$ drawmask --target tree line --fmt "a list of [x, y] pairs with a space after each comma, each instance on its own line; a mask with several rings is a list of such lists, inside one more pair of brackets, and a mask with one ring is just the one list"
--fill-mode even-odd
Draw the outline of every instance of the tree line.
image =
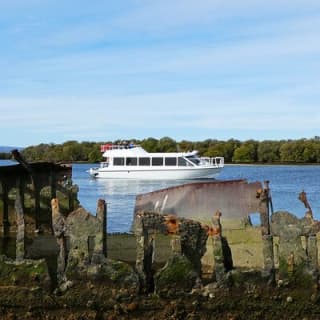
[[[169, 137], [164, 137], [160, 139], [152, 138], [147, 138], [142, 140], [132, 139], [126, 141], [140, 145], [149, 152], [180, 152], [197, 150], [201, 156], [213, 157], [218, 156], [224, 157], [226, 163], [320, 163], [320, 137], [317, 136], [310, 139], [286, 140], [274, 141], [276, 140], [266, 140], [262, 141], [250, 140], [242, 141], [234, 139], [230, 139], [226, 141], [222, 141], [214, 139], [209, 139], [202, 141], [193, 141], [183, 140], [178, 142]], [[22, 155], [29, 161], [43, 161], [98, 162], [102, 160], [102, 154], [100, 151], [100, 145], [108, 143], [113, 144], [123, 143], [124, 141], [116, 140], [117, 141], [93, 142], [86, 142], [70, 141], [60, 144], [41, 144], [34, 146], [29, 146], [21, 151]]]

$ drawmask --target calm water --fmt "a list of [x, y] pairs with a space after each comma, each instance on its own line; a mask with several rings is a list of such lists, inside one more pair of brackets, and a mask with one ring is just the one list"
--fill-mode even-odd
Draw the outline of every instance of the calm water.
[[[280, 166], [274, 165], [270, 166], [244, 165], [227, 165], [223, 170], [219, 177], [220, 180], [235, 179], [240, 179], [244, 178], [251, 182], [269, 180], [273, 202], [274, 210], [287, 210], [299, 216], [303, 216], [306, 210], [303, 205], [298, 199], [298, 194], [303, 190], [307, 193], [308, 199], [314, 213], [316, 219], [320, 219], [320, 166]], [[82, 205], [88, 210], [94, 213], [96, 209], [96, 203], [99, 198], [105, 199], [108, 204], [108, 232], [120, 232], [129, 231], [131, 225], [135, 198], [137, 194], [151, 191], [191, 181], [141, 181], [119, 180], [95, 180], [88, 177], [87, 171], [92, 165], [88, 164], [73, 164], [73, 181], [80, 186], [79, 199]]]
[[[320, 219], [320, 166], [280, 166], [274, 165], [268, 166], [246, 165], [227, 165], [223, 170], [219, 177], [220, 180], [236, 179], [247, 179], [249, 182], [269, 180], [273, 202], [274, 210], [287, 210], [299, 216], [303, 216], [306, 210], [303, 205], [298, 199], [298, 194], [303, 190], [307, 193], [308, 199], [316, 219]], [[137, 194], [151, 191], [191, 181], [141, 181], [119, 180], [97, 180], [91, 179], [86, 171], [91, 167], [97, 165], [87, 164], [73, 164], [73, 182], [79, 186], [79, 199], [82, 205], [90, 212], [95, 213], [97, 201], [100, 198], [105, 199], [108, 205], [108, 232], [125, 232], [130, 230], [132, 220], [135, 198]]]

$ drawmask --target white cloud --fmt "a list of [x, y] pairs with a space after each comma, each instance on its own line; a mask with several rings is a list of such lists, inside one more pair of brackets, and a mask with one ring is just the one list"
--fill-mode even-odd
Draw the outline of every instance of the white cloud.
[[285, 13], [295, 14], [298, 12], [313, 12], [320, 8], [320, 3], [315, 0], [308, 0], [305, 2], [284, 0], [280, 1], [274, 0], [267, 1], [251, 0], [245, 0], [241, 1], [235, 0], [231, 1], [215, 0], [200, 1], [196, 0], [163, 0], [161, 1], [145, 1], [143, 5], [136, 9], [118, 18], [115, 22], [119, 27], [150, 32], [157, 31], [157, 32], [164, 31], [173, 30], [178, 27], [185, 27], [189, 25], [201, 25], [221, 23], [224, 19], [234, 19], [238, 17], [255, 18], [264, 17], [269, 14], [279, 15]]
[[[75, 97], [71, 99], [66, 97], [47, 99], [0, 99], [0, 107], [4, 124], [14, 122], [17, 127], [28, 127], [49, 132], [58, 130], [64, 133], [77, 132], [84, 132], [88, 138], [92, 135], [96, 136], [95, 131], [101, 132], [105, 128], [118, 131], [139, 128], [189, 127], [200, 131], [205, 128], [217, 128], [226, 130], [230, 128], [243, 128], [258, 130], [262, 128], [271, 127], [275, 130], [282, 129], [294, 129], [303, 122], [304, 127], [317, 128], [320, 118], [320, 112], [315, 110], [313, 105], [306, 105], [302, 107], [285, 96], [281, 98], [277, 96], [267, 98], [263, 97], [248, 98], [238, 93], [230, 92], [184, 92], [172, 94], [148, 95], [140, 95], [121, 97], [104, 96], [99, 98], [95, 97]], [[228, 95], [232, 94], [232, 100]]]
[[[73, 11], [69, 11], [75, 1], [57, 5], [54, 1], [43, 2], [40, 6], [36, 0], [28, 4], [13, 0], [10, 6], [0, 2], [0, 12], [13, 16], [14, 8], [20, 10], [19, 15], [10, 22], [8, 16], [0, 34], [3, 40], [0, 63], [0, 105], [2, 125], [0, 131], [15, 127], [17, 132], [23, 128], [41, 139], [50, 140], [59, 135], [69, 139], [98, 138], [107, 135], [146, 134], [156, 133], [160, 136], [174, 134], [200, 134], [217, 128], [226, 135], [236, 128], [241, 132], [265, 133], [267, 128], [279, 135], [285, 129], [289, 132], [302, 132], [305, 128], [316, 131], [319, 120], [318, 104], [319, 98], [320, 44], [318, 30], [320, 26], [320, 1], [276, 0], [213, 1], [180, 0], [144, 1], [136, 0], [111, 4], [78, 2]], [[29, 18], [20, 18], [25, 9]], [[61, 16], [54, 14], [61, 9]]]

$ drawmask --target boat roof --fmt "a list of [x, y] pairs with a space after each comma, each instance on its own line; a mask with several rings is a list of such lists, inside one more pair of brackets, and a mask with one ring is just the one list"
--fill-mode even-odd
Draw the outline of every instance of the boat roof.
[[103, 153], [103, 157], [144, 157], [142, 156], [149, 157], [171, 157], [192, 156], [198, 153], [196, 152], [198, 151], [186, 152], [170, 152], [154, 153], [150, 153], [145, 150], [140, 146], [129, 146], [127, 147], [123, 146], [119, 146], [119, 148], [115, 147], [117, 146], [112, 146]]

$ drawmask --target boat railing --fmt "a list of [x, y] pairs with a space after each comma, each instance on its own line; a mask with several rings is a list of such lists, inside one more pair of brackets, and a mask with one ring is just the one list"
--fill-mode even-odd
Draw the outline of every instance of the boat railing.
[[207, 165], [219, 167], [224, 167], [224, 157], [200, 157], [201, 163], [204, 165], [208, 164]]
[[129, 149], [141, 146], [134, 144], [130, 143], [128, 144], [115, 144], [117, 145], [109, 144], [105, 144], [100, 146], [101, 152], [104, 152], [108, 150], [116, 150]]

